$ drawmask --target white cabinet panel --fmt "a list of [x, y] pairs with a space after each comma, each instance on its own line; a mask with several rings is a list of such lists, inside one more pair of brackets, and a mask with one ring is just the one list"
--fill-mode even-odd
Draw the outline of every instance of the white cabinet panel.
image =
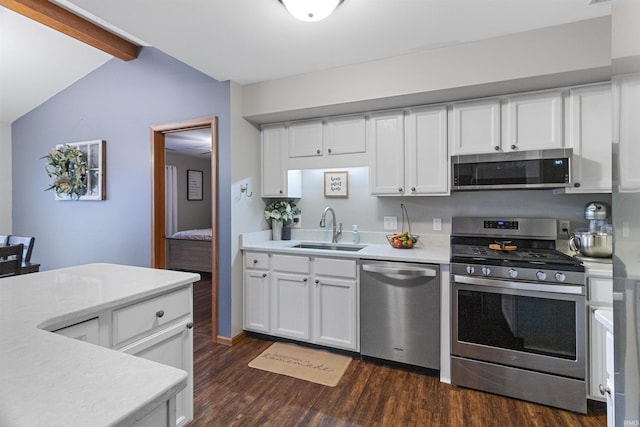
[[190, 318], [175, 325], [143, 339], [122, 349], [122, 352], [134, 355], [186, 371], [189, 377], [187, 385], [176, 397], [176, 426], [183, 426], [193, 419], [193, 365], [192, 324]]
[[567, 130], [567, 146], [573, 148], [573, 153], [571, 169], [574, 187], [565, 189], [566, 193], [595, 193], [599, 192], [610, 193], [612, 189], [612, 108], [611, 86], [607, 84], [573, 89], [569, 91]]
[[287, 197], [287, 173], [284, 160], [284, 152], [286, 133], [285, 125], [274, 125], [272, 126], [263, 126], [261, 133], [262, 180], [262, 197]]
[[271, 263], [273, 270], [276, 271], [295, 273], [308, 274], [310, 271], [310, 258], [302, 256], [291, 255], [273, 254]]
[[250, 330], [265, 333], [270, 333], [269, 314], [269, 275], [267, 271], [263, 270], [252, 270], [246, 269], [244, 276], [244, 328]]
[[564, 144], [563, 137], [563, 122], [562, 93], [558, 91], [547, 92], [509, 96], [503, 109], [506, 116], [504, 121], [505, 129], [502, 138], [502, 151], [518, 151], [563, 148]]
[[121, 344], [131, 339], [159, 328], [185, 316], [189, 315], [191, 311], [191, 289], [187, 288], [160, 296], [119, 309], [114, 311], [112, 317], [112, 324], [113, 346], [117, 347]]
[[589, 309], [589, 320], [588, 318], [590, 332], [589, 333], [589, 382], [589, 398], [596, 400], [605, 400], [605, 398], [600, 392], [600, 385], [605, 384], [607, 376], [606, 367], [606, 352], [605, 345], [606, 329], [595, 317], [595, 311], [601, 307], [590, 306]]
[[330, 276], [355, 279], [357, 276], [357, 263], [355, 259], [320, 258], [314, 258], [314, 271], [316, 275]]
[[327, 118], [324, 131], [324, 140], [325, 154], [332, 155], [359, 153], [366, 153], [366, 127], [364, 114], [341, 116]]
[[499, 99], [484, 100], [455, 103], [452, 108], [452, 116], [450, 146], [450, 155], [456, 155], [490, 153], [501, 150], [500, 103]]
[[308, 120], [310, 121], [293, 122], [289, 124], [288, 135], [289, 157], [293, 158], [298, 157], [319, 156], [323, 155], [323, 120]]
[[61, 329], [55, 330], [52, 332], [65, 336], [97, 345], [100, 345], [99, 318], [94, 318]]
[[245, 261], [245, 267], [255, 269], [269, 269], [269, 253], [251, 252], [246, 252], [244, 257]]
[[640, 191], [640, 167], [638, 167], [638, 159], [640, 159], [640, 122], [637, 118], [640, 117], [640, 75], [637, 74], [618, 78], [614, 81], [616, 90], [616, 101], [613, 106], [619, 113], [615, 115], [619, 117], [615, 134], [619, 136], [619, 153], [618, 157], [619, 165], [619, 192], [635, 192]]
[[411, 109], [406, 119], [405, 146], [405, 195], [434, 195], [439, 194], [444, 195], [449, 194], [449, 166], [447, 128], [447, 111], [446, 106]]
[[271, 315], [272, 333], [278, 336], [306, 341], [309, 341], [311, 337], [310, 330], [310, 288], [308, 283], [309, 278], [305, 276], [280, 273], [273, 273], [272, 277], [271, 298]]
[[317, 343], [355, 351], [359, 350], [357, 302], [357, 282], [353, 280], [345, 280], [316, 276], [314, 280], [313, 307], [314, 318], [313, 322], [314, 328], [313, 341]]
[[368, 134], [371, 152], [370, 163], [370, 194], [375, 195], [402, 195], [404, 191], [404, 113], [400, 111], [392, 111], [372, 115], [368, 122]]

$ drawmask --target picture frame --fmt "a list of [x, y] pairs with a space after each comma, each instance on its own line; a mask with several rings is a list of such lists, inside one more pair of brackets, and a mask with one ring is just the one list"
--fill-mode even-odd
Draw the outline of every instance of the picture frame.
[[187, 201], [203, 201], [203, 171], [195, 170], [187, 169]]
[[324, 172], [324, 196], [328, 198], [348, 198], [348, 171], [332, 171], [328, 172]]
[[90, 140], [77, 142], [60, 144], [56, 145], [56, 150], [65, 146], [77, 147], [82, 153], [87, 163], [85, 183], [86, 185], [84, 192], [80, 194], [77, 198], [73, 198], [67, 195], [55, 193], [55, 200], [101, 201], [99, 200], [106, 200], [106, 140]]

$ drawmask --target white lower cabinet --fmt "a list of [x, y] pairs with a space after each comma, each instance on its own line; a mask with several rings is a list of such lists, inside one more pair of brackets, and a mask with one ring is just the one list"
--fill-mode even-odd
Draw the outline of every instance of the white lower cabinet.
[[69, 337], [111, 348], [119, 351], [183, 370], [188, 374], [187, 385], [176, 397], [165, 402], [142, 419], [136, 422], [134, 426], [184, 426], [193, 420], [193, 346], [192, 287], [188, 286], [171, 292], [151, 297], [98, 313], [96, 317], [60, 328], [51, 328], [53, 332]]
[[264, 253], [246, 252], [244, 255], [244, 263], [245, 267], [244, 276], [244, 325], [245, 329], [263, 333], [269, 333], [270, 329], [269, 312], [269, 285], [270, 281], [269, 274], [269, 255]]
[[615, 405], [614, 370], [614, 335], [607, 329], [605, 339], [605, 349], [606, 347], [605, 355], [607, 376], [606, 381], [606, 386], [603, 391], [604, 391], [606, 397], [607, 413], [607, 427], [615, 427]]
[[189, 379], [186, 388], [179, 392], [176, 398], [175, 426], [184, 426], [193, 419], [193, 337], [192, 333], [193, 324], [190, 318], [142, 339], [121, 349], [125, 353], [134, 355], [186, 371]]
[[[258, 271], [251, 269], [245, 261], [244, 327], [246, 330], [343, 349], [357, 351], [359, 347], [357, 260], [271, 254], [270, 270]], [[249, 252], [244, 257], [249, 260]]]
[[100, 339], [99, 318], [94, 318], [73, 325], [52, 331], [53, 332], [67, 337], [97, 345], [100, 345]]
[[605, 384], [607, 379], [606, 360], [606, 338], [607, 330], [595, 317], [596, 310], [604, 308], [611, 308], [613, 303], [612, 297], [613, 287], [613, 279], [605, 277], [588, 277], [587, 281], [588, 289], [588, 299], [587, 303], [588, 315], [588, 337], [589, 345], [588, 372], [589, 376], [588, 385], [588, 398], [594, 400], [605, 401], [606, 396], [601, 393], [601, 385]]

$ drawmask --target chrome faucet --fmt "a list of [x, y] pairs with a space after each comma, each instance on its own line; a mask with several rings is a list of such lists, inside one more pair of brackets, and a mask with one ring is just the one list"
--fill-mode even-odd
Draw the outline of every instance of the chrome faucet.
[[330, 211], [332, 215], [332, 243], [337, 243], [339, 238], [342, 233], [342, 223], [339, 224], [339, 229], [340, 230], [336, 231], [336, 216], [334, 210], [330, 207], [326, 207], [322, 215], [319, 226], [323, 228], [325, 227], [325, 218], [328, 211]]

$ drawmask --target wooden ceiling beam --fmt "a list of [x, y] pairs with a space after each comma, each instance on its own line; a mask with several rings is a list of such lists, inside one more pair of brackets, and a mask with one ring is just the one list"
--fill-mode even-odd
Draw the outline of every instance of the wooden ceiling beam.
[[55, 4], [47, 0], [0, 0], [0, 5], [58, 31], [125, 61], [136, 59], [138, 55], [138, 46]]

